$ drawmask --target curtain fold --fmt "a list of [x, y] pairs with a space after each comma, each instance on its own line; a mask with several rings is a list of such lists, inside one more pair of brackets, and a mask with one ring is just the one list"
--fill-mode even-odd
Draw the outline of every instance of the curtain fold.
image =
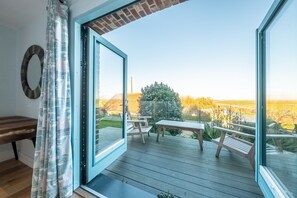
[[72, 159], [71, 136], [71, 94], [70, 77], [68, 55], [68, 8], [66, 4], [61, 4], [59, 0], [48, 0], [47, 11], [47, 45], [44, 68], [42, 76], [42, 83], [41, 98], [36, 139], [36, 145], [34, 157], [34, 162], [31, 195], [32, 198], [41, 197], [68, 197], [72, 195]]

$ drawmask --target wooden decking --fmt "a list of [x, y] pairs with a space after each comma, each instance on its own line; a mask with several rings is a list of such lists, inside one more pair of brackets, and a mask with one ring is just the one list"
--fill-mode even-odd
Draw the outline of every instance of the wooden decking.
[[198, 141], [193, 139], [166, 136], [160, 138], [160, 143], [156, 143], [156, 137], [153, 133], [151, 137], [145, 136], [146, 144], [142, 144], [138, 136], [128, 138], [128, 151], [120, 158], [105, 170], [103, 174], [127, 183], [156, 195], [163, 191], [171, 193], [178, 197], [264, 197], [254, 179], [254, 172], [251, 167], [248, 160], [237, 155], [233, 155], [223, 148], [219, 160], [215, 156], [217, 146], [213, 143], [204, 141], [204, 150], [200, 152]]

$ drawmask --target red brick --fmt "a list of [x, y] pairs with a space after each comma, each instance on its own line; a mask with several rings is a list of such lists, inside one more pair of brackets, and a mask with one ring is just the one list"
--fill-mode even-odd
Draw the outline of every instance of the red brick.
[[128, 6], [108, 15], [91, 22], [87, 24], [90, 28], [91, 27], [100, 34], [106, 33], [135, 20], [150, 14], [179, 3], [186, 1], [187, 0], [142, 0]]
[[114, 29], [109, 26], [111, 25], [105, 25], [106, 29], [108, 29], [108, 31], [110, 31]]
[[171, 4], [170, 0], [163, 0], [164, 7], [166, 8], [171, 6]]
[[122, 26], [116, 21], [114, 21], [114, 24], [118, 27]]
[[138, 14], [134, 8], [130, 10], [133, 15], [136, 19], [140, 18], [139, 14]]
[[126, 8], [122, 9], [122, 11], [123, 11], [125, 15], [130, 15], [130, 13], [128, 9]]
[[140, 17], [142, 17], [146, 16], [145, 12], [142, 10], [138, 13], [142, 16]]
[[160, 0], [154, 0], [155, 2], [155, 3], [159, 9], [162, 9], [163, 7], [162, 1]]
[[103, 30], [99, 29], [95, 29], [95, 31], [101, 35], [105, 33]]
[[102, 20], [98, 20], [96, 21], [95, 22], [95, 23], [99, 28], [103, 28], [102, 23], [101, 24]]
[[152, 13], [147, 4], [145, 3], [140, 5], [142, 6], [142, 7], [146, 13], [148, 15]]
[[153, 12], [155, 12], [159, 10], [157, 6], [154, 4], [151, 6], [150, 5], [150, 10]]
[[123, 14], [121, 14], [120, 17], [127, 23], [129, 23], [130, 22], [128, 18]]
[[134, 18], [133, 15], [131, 15], [127, 17], [130, 19], [128, 20], [132, 21], [136, 20], [135, 16]]
[[117, 13], [113, 13], [112, 16], [117, 20], [121, 19], [120, 18], [118, 14]]
[[152, 0], [146, 0], [149, 5], [150, 5], [154, 4], [154, 1]]
[[127, 24], [122, 20], [117, 21], [122, 25], [120, 26]]
[[112, 22], [106, 17], [101, 18], [108, 24], [110, 24]]

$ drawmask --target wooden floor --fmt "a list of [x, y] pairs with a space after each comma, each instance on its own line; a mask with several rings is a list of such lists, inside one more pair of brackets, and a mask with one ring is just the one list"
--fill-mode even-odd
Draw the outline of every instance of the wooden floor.
[[128, 146], [128, 151], [120, 158], [105, 170], [103, 174], [127, 183], [156, 195], [163, 191], [171, 193], [178, 197], [249, 197], [254, 198], [259, 197], [263, 197], [262, 193], [254, 180], [254, 172], [251, 167], [248, 160], [237, 155], [234, 155], [223, 149], [219, 159], [215, 158], [216, 145], [210, 142], [204, 142], [204, 151], [200, 151], [197, 140], [185, 138], [165, 136], [160, 138], [160, 143], [155, 143], [156, 137], [154, 134], [150, 137], [146, 137], [146, 144], [143, 145], [138, 137], [129, 137]]
[[[0, 198], [29, 198], [31, 194], [32, 170], [31, 168], [25, 165], [19, 161], [12, 159], [0, 163]], [[96, 197], [92, 195], [84, 190], [80, 188], [76, 189], [71, 198], [94, 198]]]
[[0, 163], [0, 197], [12, 197], [17, 198], [30, 197], [31, 185], [32, 169], [18, 161], [17, 161], [13, 159], [3, 162]]

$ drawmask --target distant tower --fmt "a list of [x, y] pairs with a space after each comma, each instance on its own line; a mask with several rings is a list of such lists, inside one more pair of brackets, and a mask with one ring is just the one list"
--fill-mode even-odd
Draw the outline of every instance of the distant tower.
[[130, 85], [131, 87], [130, 86], [131, 90], [131, 94], [133, 94], [133, 78], [131, 76], [130, 81]]

